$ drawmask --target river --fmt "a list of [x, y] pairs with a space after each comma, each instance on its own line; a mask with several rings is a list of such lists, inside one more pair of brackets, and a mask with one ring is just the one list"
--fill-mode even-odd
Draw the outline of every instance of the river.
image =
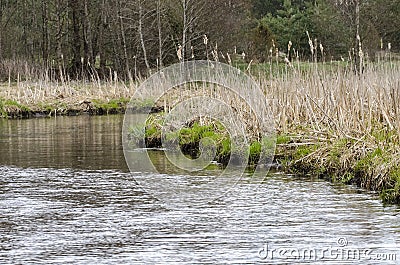
[[[204, 205], [192, 207], [173, 208], [145, 192], [135, 180], [135, 176], [141, 172], [130, 173], [125, 162], [121, 140], [122, 116], [80, 116], [46, 119], [16, 120], [0, 120], [0, 264], [304, 264], [396, 264], [400, 259], [400, 208], [395, 206], [383, 206], [375, 194], [350, 186], [335, 184], [320, 180], [293, 176], [277, 172], [270, 174], [262, 184], [256, 186], [244, 178], [221, 198]], [[154, 155], [163, 160], [162, 151], [154, 151]], [[209, 174], [219, 174], [217, 168]]]

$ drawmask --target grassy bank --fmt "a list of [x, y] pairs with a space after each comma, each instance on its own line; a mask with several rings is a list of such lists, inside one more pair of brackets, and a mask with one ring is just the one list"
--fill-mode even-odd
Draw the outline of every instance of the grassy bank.
[[[320, 178], [333, 182], [354, 185], [372, 191], [376, 191], [385, 204], [400, 204], [400, 145], [391, 142], [394, 131], [389, 131], [385, 128], [376, 129], [371, 135], [359, 139], [353, 138], [332, 138], [325, 134], [320, 134], [310, 129], [303, 128], [288, 134], [281, 134], [277, 136], [277, 146], [275, 156], [275, 165], [279, 165], [283, 170], [289, 173]], [[215, 160], [224, 165], [228, 163], [231, 153], [231, 141], [229, 135], [221, 124], [211, 122], [201, 125], [197, 119], [178, 131], [179, 144], [183, 153], [192, 158], [197, 158], [200, 154], [199, 144], [201, 139], [208, 138], [213, 140], [217, 144]], [[164, 115], [159, 113], [151, 116], [146, 127], [146, 147], [161, 147], [161, 123]], [[257, 164], [261, 149], [261, 143], [254, 141], [249, 144], [249, 156], [248, 165], [251, 169]]]
[[[267, 71], [264, 76], [260, 74], [268, 65], [258, 66], [256, 78], [259, 82], [267, 98], [273, 99], [271, 104], [276, 127], [278, 133], [276, 159], [287, 172], [304, 175], [311, 175], [331, 181], [355, 185], [378, 193], [384, 203], [400, 203], [400, 118], [400, 63], [390, 62], [372, 63], [366, 64], [362, 74], [354, 73], [352, 64], [334, 63], [317, 64], [309, 63], [306, 68], [303, 63], [279, 66], [280, 71], [270, 76]], [[224, 148], [224, 143], [220, 140], [216, 160], [223, 162], [227, 160], [228, 148]], [[257, 155], [257, 144], [252, 142], [250, 162], [254, 162]], [[240, 102], [232, 96], [224, 95], [232, 100], [235, 109], [243, 109]], [[195, 140], [202, 135], [190, 128], [184, 128]], [[191, 91], [191, 94], [200, 93], [199, 89]], [[223, 153], [225, 149], [225, 159], [221, 159]], [[149, 139], [155, 135], [149, 133]], [[198, 146], [196, 142], [190, 146]]]
[[[352, 65], [341, 62], [321, 63], [305, 63], [295, 62], [291, 65], [273, 63], [246, 67], [256, 78], [268, 99], [272, 99], [271, 104], [276, 129], [278, 133], [276, 158], [287, 172], [305, 175], [314, 175], [328, 180], [357, 185], [366, 189], [377, 191], [385, 203], [400, 203], [400, 92], [400, 64], [395, 62], [366, 63], [362, 74], [354, 73]], [[128, 99], [133, 93], [137, 84], [128, 85], [117, 81], [100, 82], [95, 81], [86, 83], [80, 82], [56, 83], [46, 82], [20, 82], [0, 85], [0, 117], [17, 117], [37, 115], [49, 115], [87, 112], [93, 114], [102, 114], [124, 112]], [[193, 87], [173, 90], [159, 102], [161, 106], [174, 107], [180, 100], [202, 95], [220, 99], [229, 99], [232, 107], [247, 122], [246, 126], [250, 141], [250, 164], [256, 163], [260, 145], [257, 141], [257, 128], [252, 125], [253, 119], [246, 106], [238, 97], [219, 87]], [[198, 156], [200, 138], [208, 137], [217, 143], [217, 160], [225, 164], [231, 152], [231, 142], [225, 131], [216, 123], [203, 123], [195, 121], [179, 131], [180, 146], [192, 157]], [[160, 142], [160, 123], [158, 118], [154, 118], [146, 133], [147, 143], [151, 146], [158, 146]]]
[[75, 103], [71, 103], [60, 100], [55, 100], [51, 102], [25, 105], [13, 100], [6, 100], [0, 97], [0, 118], [18, 119], [46, 117], [59, 116], [74, 116], [84, 114], [96, 115], [117, 114], [122, 114], [125, 112], [127, 103], [130, 99], [124, 98], [105, 100], [96, 99], [92, 100], [86, 100]]
[[384, 203], [391, 204], [400, 204], [400, 146], [387, 141], [386, 132], [378, 131], [376, 132], [381, 135], [376, 138], [366, 139], [343, 138], [339, 139], [318, 139], [307, 136], [291, 135], [280, 136], [282, 140], [277, 147], [276, 158], [282, 165], [285, 170], [290, 173], [321, 178], [334, 182], [355, 185], [371, 191], [376, 191]]
[[[198, 158], [201, 153], [200, 143], [202, 139], [207, 139], [209, 144], [215, 144], [216, 152], [215, 161], [223, 165], [227, 165], [232, 154], [233, 153], [232, 148], [234, 148], [229, 133], [223, 125], [217, 121], [213, 120], [204, 120], [196, 119], [189, 122], [182, 128], [176, 132], [170, 132], [165, 135], [165, 139], [177, 139], [180, 148], [184, 154], [192, 158]], [[162, 128], [161, 124], [165, 113], [158, 113], [151, 115], [147, 122], [145, 136], [146, 147], [153, 148], [158, 148], [162, 147], [162, 139], [161, 141]], [[261, 149], [261, 145], [259, 141], [253, 140], [250, 144], [248, 152], [248, 167], [254, 167], [259, 159]], [[207, 144], [207, 142], [203, 142], [202, 144]]]
[[38, 81], [39, 82], [27, 81], [22, 82], [0, 84], [0, 118], [21, 118], [42, 117], [60, 115], [78, 115], [84, 113], [88, 113], [94, 115], [124, 113], [126, 106], [130, 99], [133, 90], [132, 86], [128, 86], [120, 82], [67, 82], [63, 83]]

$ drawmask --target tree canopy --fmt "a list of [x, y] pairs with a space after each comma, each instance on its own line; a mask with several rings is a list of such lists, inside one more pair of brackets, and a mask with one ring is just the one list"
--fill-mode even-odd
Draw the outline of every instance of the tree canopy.
[[[363, 48], [370, 54], [390, 47], [393, 52], [400, 51], [400, 0], [201, 0], [59, 0], [39, 1], [17, 0], [0, 0], [0, 70], [4, 71], [6, 62], [18, 62], [56, 71], [61, 68], [72, 78], [81, 78], [84, 73], [95, 72], [101, 77], [114, 72], [127, 79], [148, 73], [155, 69], [181, 60], [202, 59], [207, 58], [227, 60], [227, 54], [240, 54], [244, 52], [249, 60], [253, 59], [263, 61], [268, 57], [272, 46], [277, 47], [279, 51], [286, 52], [288, 43], [305, 58], [309, 56], [310, 50], [307, 31], [313, 41], [323, 44], [326, 54], [334, 58], [347, 55], [349, 51], [355, 44], [357, 22], [359, 26], [359, 33]], [[360, 13], [355, 13], [358, 6]], [[8, 75], [3, 72], [0, 76]], [[181, 57], [177, 56], [180, 51]]]

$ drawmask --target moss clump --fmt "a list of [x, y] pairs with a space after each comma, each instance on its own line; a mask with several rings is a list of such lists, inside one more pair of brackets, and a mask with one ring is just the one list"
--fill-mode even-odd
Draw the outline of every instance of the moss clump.
[[26, 118], [30, 116], [31, 110], [29, 107], [19, 103], [17, 101], [11, 100], [7, 100], [0, 98], [0, 118]]
[[101, 115], [104, 114], [115, 114], [122, 113], [124, 112], [129, 101], [129, 99], [125, 98], [120, 98], [118, 99], [112, 99], [107, 101], [97, 100], [93, 100], [93, 104], [94, 110], [97, 112], [95, 113]]
[[[167, 132], [164, 136], [166, 141], [177, 141], [183, 153], [193, 158], [197, 158], [203, 150], [200, 150], [200, 141], [203, 147], [211, 146], [215, 146], [216, 150], [215, 160], [223, 164], [227, 164], [228, 163], [232, 153], [232, 142], [224, 126], [218, 122], [214, 121], [207, 121], [202, 124], [197, 120], [196, 120], [189, 123], [178, 131]], [[164, 113], [154, 113], [147, 119], [145, 127], [145, 146], [149, 148], [158, 148], [162, 146], [161, 138], [162, 136], [162, 121]], [[250, 151], [250, 161], [256, 161], [259, 156], [262, 145], [254, 142], [251, 146]], [[138, 141], [143, 134], [141, 130], [142, 126], [138, 126], [130, 129], [129, 137], [131, 141]]]
[[199, 145], [201, 140], [203, 145], [214, 145], [215, 143], [217, 153], [215, 158], [218, 162], [222, 162], [229, 161], [231, 150], [231, 142], [229, 136], [223, 126], [217, 122], [212, 122], [202, 125], [198, 121], [194, 121], [190, 126], [187, 126], [179, 130], [178, 136], [179, 140], [179, 144], [183, 152], [192, 156], [193, 157], [198, 157], [200, 153]]
[[217, 142], [219, 142], [222, 136], [213, 125], [214, 124], [205, 125], [201, 125], [197, 122], [194, 122], [192, 126], [182, 128], [179, 132], [179, 144], [183, 146], [183, 145], [199, 143], [200, 140], [207, 137], [208, 138], [215, 140]]
[[384, 203], [400, 203], [400, 161], [400, 155], [397, 144], [392, 142], [386, 142], [388, 138], [379, 134], [377, 138], [358, 140], [351, 138], [344, 138], [326, 141], [316, 141], [316, 144], [306, 145], [299, 144], [294, 148], [289, 148], [285, 149], [285, 160], [284, 168], [289, 172], [302, 175], [312, 175], [335, 182], [357, 185], [368, 190], [378, 191]]
[[5, 110], [4, 109], [4, 101], [1, 97], [0, 99], [0, 118], [7, 118], [7, 114]]
[[389, 185], [383, 189], [380, 195], [381, 198], [384, 203], [393, 203], [400, 204], [400, 167], [396, 166], [398, 167], [392, 169], [389, 174], [390, 178]]
[[282, 135], [278, 135], [276, 141], [277, 146], [279, 144], [287, 144], [291, 142], [291, 138], [290, 136], [285, 134], [280, 134]]
[[259, 161], [262, 149], [262, 145], [260, 142], [256, 141], [255, 141], [250, 144], [249, 153], [249, 165], [254, 165]]
[[217, 157], [217, 161], [218, 161], [224, 164], [227, 164], [229, 161], [230, 156], [231, 152], [231, 140], [228, 136], [227, 138], [223, 138], [220, 142], [220, 145], [218, 146]]
[[289, 158], [291, 162], [295, 162], [296, 163], [300, 162], [309, 155], [313, 153], [318, 149], [319, 145], [318, 144], [315, 144], [311, 145], [303, 145], [295, 146], [293, 150], [292, 148], [292, 152], [287, 153], [289, 154], [288, 158]]
[[162, 125], [161, 127], [162, 121], [161, 123], [164, 113], [160, 113], [156, 115], [150, 115], [146, 121], [145, 130], [145, 143], [147, 147], [152, 148], [156, 148], [161, 147], [162, 143], [161, 141]]

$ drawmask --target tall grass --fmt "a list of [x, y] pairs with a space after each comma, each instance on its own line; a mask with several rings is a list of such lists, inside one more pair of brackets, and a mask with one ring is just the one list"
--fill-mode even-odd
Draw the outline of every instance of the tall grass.
[[[312, 171], [331, 176], [347, 183], [355, 183], [368, 189], [379, 190], [384, 201], [400, 203], [400, 62], [393, 60], [394, 55], [371, 62], [365, 59], [360, 66], [360, 72], [356, 71], [351, 59], [344, 61], [319, 62], [314, 53], [311, 62], [300, 62], [297, 55], [294, 61], [287, 63], [271, 53], [271, 60], [265, 64], [244, 64], [242, 58], [242, 69], [252, 72], [271, 104], [275, 126], [281, 136], [278, 144], [295, 148], [293, 165], [301, 170]], [[72, 81], [61, 67], [56, 75], [53, 71], [43, 70], [19, 61], [3, 62], [1, 73], [9, 73], [0, 85], [0, 116], [7, 116], [2, 112], [2, 101], [18, 107], [22, 104], [40, 110], [51, 104], [61, 105], [66, 108], [75, 108], [85, 102], [108, 101], [119, 98], [130, 98], [141, 81], [126, 83], [119, 79], [117, 73], [110, 71], [109, 76], [101, 80], [94, 70], [79, 81]], [[252, 141], [257, 139], [259, 129], [254, 114], [242, 99], [227, 88], [209, 84], [189, 83], [168, 91], [157, 103], [167, 112], [181, 101], [197, 96], [206, 96], [229, 103], [233, 112], [240, 116], [245, 123], [246, 132]], [[226, 62], [236, 65], [234, 53]], [[323, 48], [320, 47], [321, 58], [324, 59]], [[286, 140], [282, 143], [282, 137], [287, 135]], [[201, 116], [198, 122], [202, 125]]]
[[[352, 64], [340, 62], [318, 63], [314, 57], [310, 63], [299, 62], [298, 59], [290, 64], [278, 63], [273, 60], [263, 65], [254, 65], [253, 69], [258, 67], [255, 76], [273, 106], [276, 128], [282, 132], [287, 132], [302, 128], [308, 128], [319, 134], [335, 138], [346, 137], [358, 139], [371, 136], [375, 129], [383, 129], [391, 132], [391, 141], [399, 144], [400, 124], [400, 63], [395, 61], [381, 60], [377, 62], [366, 62], [362, 73], [354, 73]], [[68, 105], [78, 104], [83, 101], [102, 100], [109, 100], [117, 98], [130, 98], [141, 81], [125, 83], [118, 78], [118, 74], [111, 71], [104, 79], [100, 79], [95, 69], [88, 71], [81, 81], [73, 81], [62, 68], [51, 67], [46, 69], [30, 65], [22, 61], [3, 61], [0, 65], [3, 81], [0, 85], [0, 98], [10, 99], [29, 106], [37, 106], [54, 102], [63, 102]], [[174, 90], [161, 101], [160, 106], [173, 106], [180, 100], [197, 95], [205, 95], [228, 100], [248, 119], [249, 114], [244, 102], [236, 95], [223, 88], [214, 88], [210, 89], [209, 85], [193, 85], [187, 86], [184, 91]]]
[[383, 63], [370, 63], [365, 66], [362, 73], [358, 74], [353, 71], [351, 66], [344, 66], [339, 63], [322, 64], [318, 63], [311, 63], [309, 69], [303, 69], [298, 65], [285, 71], [279, 76], [271, 79], [261, 78], [260, 83], [262, 84], [267, 97], [275, 100], [274, 111], [277, 127], [284, 132], [294, 130], [299, 127], [307, 127], [322, 134], [327, 134], [331, 137], [348, 137], [359, 138], [369, 136], [376, 129], [384, 129], [388, 131], [395, 131], [397, 135], [394, 140], [399, 144], [400, 120], [400, 63], [385, 62]]
[[34, 111], [39, 111], [50, 105], [61, 105], [66, 108], [79, 109], [82, 102], [103, 101], [109, 101], [113, 99], [126, 98], [130, 98], [138, 82], [126, 83], [119, 79], [117, 73], [110, 71], [107, 76], [101, 79], [95, 69], [90, 66], [83, 76], [79, 80], [75, 80], [70, 77], [64, 67], [58, 67], [52, 66], [45, 68], [37, 65], [33, 65], [21, 60], [5, 60], [0, 63], [0, 98], [13, 100], [19, 103], [27, 106]]

